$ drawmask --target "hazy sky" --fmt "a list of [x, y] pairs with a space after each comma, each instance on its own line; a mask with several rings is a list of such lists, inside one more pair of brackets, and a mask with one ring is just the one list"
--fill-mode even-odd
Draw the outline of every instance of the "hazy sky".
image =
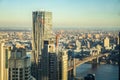
[[113, 26], [120, 26], [120, 0], [0, 0], [0, 27], [8, 26], [12, 27], [31, 27], [32, 25], [32, 11], [38, 11], [43, 9], [46, 11], [51, 11], [53, 14], [53, 27], [58, 27], [62, 26], [69, 27], [74, 27], [74, 26], [78, 27], [83, 26], [83, 27], [90, 26], [108, 26], [106, 27]]

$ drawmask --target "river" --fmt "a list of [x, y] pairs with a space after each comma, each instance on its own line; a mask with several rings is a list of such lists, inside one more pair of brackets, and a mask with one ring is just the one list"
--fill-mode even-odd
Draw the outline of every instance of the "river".
[[119, 69], [118, 65], [105, 64], [101, 64], [96, 67], [97, 68], [92, 68], [92, 65], [90, 64], [84, 64], [80, 65], [80, 66], [76, 68], [76, 77], [81, 77], [85, 76], [90, 73], [95, 74], [95, 76], [96, 80], [119, 80]]

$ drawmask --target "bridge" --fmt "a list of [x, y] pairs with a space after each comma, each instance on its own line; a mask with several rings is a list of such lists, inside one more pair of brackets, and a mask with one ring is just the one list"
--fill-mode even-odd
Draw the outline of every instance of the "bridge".
[[84, 64], [84, 63], [89, 61], [93, 61], [93, 65], [94, 64], [98, 63], [98, 58], [104, 56], [108, 56], [110, 54], [108, 53], [103, 53], [105, 54], [100, 54], [92, 56], [87, 57], [81, 60], [76, 58], [73, 58], [73, 59], [69, 61], [68, 66], [68, 71], [69, 75], [75, 76], [76, 74], [76, 67], [82, 65], [80, 64]]
[[106, 54], [101, 54], [93, 56], [91, 56], [87, 57], [82, 60], [75, 58], [69, 63], [71, 63], [68, 67], [68, 71], [69, 71], [74, 68], [75, 65], [76, 67], [80, 65], [86, 63], [84, 62], [92, 61], [94, 59], [104, 56], [108, 56], [108, 53], [104, 53]]

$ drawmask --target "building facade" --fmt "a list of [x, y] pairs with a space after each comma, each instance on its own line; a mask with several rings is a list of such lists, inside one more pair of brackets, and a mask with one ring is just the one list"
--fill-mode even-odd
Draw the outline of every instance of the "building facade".
[[64, 51], [59, 52], [59, 80], [68, 80], [68, 55], [66, 50], [62, 50]]
[[1, 42], [0, 40], [0, 80], [8, 80], [8, 74], [9, 76], [8, 69], [8, 63], [9, 65], [8, 61], [10, 57], [10, 51], [9, 47], [5, 45], [5, 42]]
[[41, 51], [44, 45], [43, 46], [44, 39], [48, 39], [51, 38], [52, 26], [52, 13], [51, 12], [39, 11], [35, 11], [37, 12], [33, 12], [33, 48], [32, 46], [33, 50], [34, 51], [35, 51], [34, 55], [35, 53], [34, 57], [35, 55], [35, 62], [38, 63], [40, 59], [39, 60], [41, 53], [42, 55], [42, 51]]
[[33, 49], [32, 54], [33, 59], [32, 57], [33, 61], [32, 59], [32, 67], [31, 71], [32, 69], [32, 74], [37, 80], [40, 79], [41, 79], [41, 74], [42, 74], [41, 70], [42, 71], [41, 67], [42, 63], [41, 64], [42, 54], [42, 50], [44, 46], [44, 41], [45, 39], [49, 39], [51, 38], [52, 28], [52, 14], [51, 12], [41, 11], [35, 11], [35, 13], [34, 11], [32, 15], [33, 17], [33, 31], [32, 35], [33, 35], [32, 51]]
[[109, 48], [110, 46], [110, 42], [108, 37], [107, 36], [104, 40], [104, 46], [105, 48]]
[[31, 75], [31, 71], [30, 73], [31, 70], [30, 69], [31, 65], [30, 61], [30, 57], [28, 57], [27, 58], [25, 49], [21, 48], [17, 48], [12, 50], [11, 51], [11, 56], [9, 60], [9, 80], [32, 80]]
[[58, 58], [57, 57], [59, 56], [57, 56], [54, 42], [52, 41], [45, 40], [44, 42], [44, 46], [43, 53], [45, 54], [42, 54], [42, 79], [40, 80], [58, 80]]

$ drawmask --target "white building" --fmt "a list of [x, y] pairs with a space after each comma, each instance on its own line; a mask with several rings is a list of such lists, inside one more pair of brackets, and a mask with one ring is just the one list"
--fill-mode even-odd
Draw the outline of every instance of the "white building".
[[104, 46], [105, 48], [109, 48], [110, 46], [110, 42], [108, 37], [107, 36], [104, 40]]
[[8, 63], [9, 65], [8, 61], [10, 57], [10, 51], [8, 46], [6, 46], [4, 41], [0, 41], [0, 80], [8, 80], [8, 74], [9, 76], [8, 69]]

